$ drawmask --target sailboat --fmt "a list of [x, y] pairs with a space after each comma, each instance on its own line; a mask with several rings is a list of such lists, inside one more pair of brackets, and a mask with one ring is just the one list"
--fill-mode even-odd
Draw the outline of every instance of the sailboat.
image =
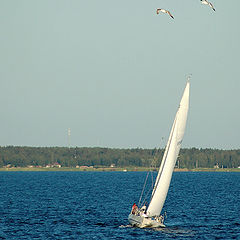
[[164, 153], [155, 182], [152, 192], [150, 202], [148, 207], [144, 206], [140, 209], [134, 204], [131, 212], [128, 217], [128, 219], [131, 225], [142, 228], [148, 227], [152, 228], [159, 227], [165, 227], [164, 222], [164, 217], [161, 213], [164, 203], [166, 199], [172, 176], [172, 175], [176, 162], [180, 149], [185, 130], [188, 112], [189, 104], [189, 93], [190, 85], [189, 81], [188, 81], [181, 99], [180, 104], [175, 117]]

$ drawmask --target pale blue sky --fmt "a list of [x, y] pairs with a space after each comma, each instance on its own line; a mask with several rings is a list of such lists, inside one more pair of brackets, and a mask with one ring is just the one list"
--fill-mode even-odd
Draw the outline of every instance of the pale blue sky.
[[[217, 12], [206, 6], [201, 4], [199, 0], [86, 0], [0, 0], [0, 107], [1, 111], [0, 124], [0, 145], [41, 146], [68, 146], [67, 129], [71, 127], [71, 146], [93, 146], [127, 148], [137, 147], [151, 148], [165, 145], [186, 81], [186, 76], [192, 72], [190, 95], [190, 109], [183, 146], [188, 147], [231, 149], [239, 148], [240, 100], [240, 45], [240, 18], [239, 14], [240, 0], [223, 1], [212, 0]], [[174, 21], [166, 14], [155, 15], [158, 7], [168, 9], [175, 17]]]

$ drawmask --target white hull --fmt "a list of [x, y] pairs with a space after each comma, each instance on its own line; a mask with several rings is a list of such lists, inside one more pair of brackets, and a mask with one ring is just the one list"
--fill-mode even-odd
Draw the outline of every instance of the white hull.
[[150, 217], [144, 217], [139, 215], [129, 214], [128, 219], [131, 225], [132, 225], [136, 227], [143, 228], [152, 228], [161, 227], [165, 227], [165, 225], [163, 223], [156, 220]]

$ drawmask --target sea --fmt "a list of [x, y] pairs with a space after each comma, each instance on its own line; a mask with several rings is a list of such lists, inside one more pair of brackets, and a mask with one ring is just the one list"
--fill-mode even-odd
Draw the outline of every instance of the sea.
[[134, 202], [138, 202], [148, 172], [72, 172], [0, 172], [0, 239], [111, 239], [233, 239], [240, 239], [240, 173], [226, 172], [174, 172], [164, 208], [166, 228], [148, 229], [141, 229], [130, 226], [128, 222], [128, 215]]

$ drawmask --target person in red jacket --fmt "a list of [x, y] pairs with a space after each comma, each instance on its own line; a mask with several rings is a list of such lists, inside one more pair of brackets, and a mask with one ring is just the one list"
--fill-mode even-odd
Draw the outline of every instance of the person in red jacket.
[[132, 212], [130, 213], [135, 214], [136, 214], [138, 208], [136, 204], [134, 203], [132, 207]]

